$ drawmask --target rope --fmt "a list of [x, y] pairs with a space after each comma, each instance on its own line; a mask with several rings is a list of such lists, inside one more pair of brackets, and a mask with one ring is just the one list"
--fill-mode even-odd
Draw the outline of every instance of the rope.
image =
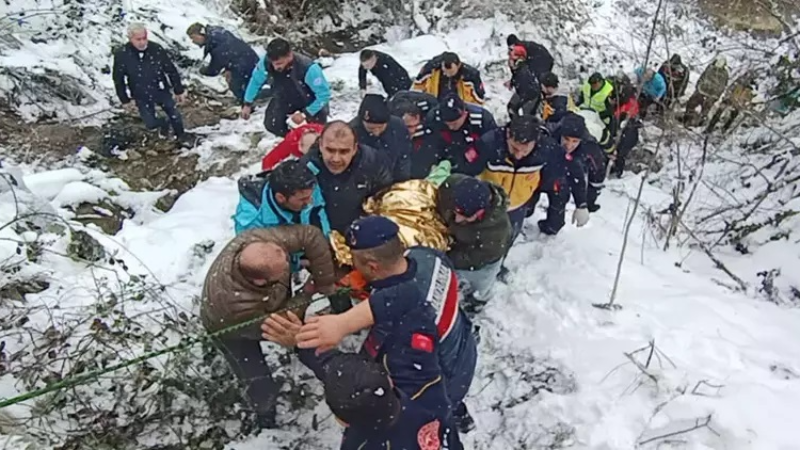
[[[150, 360], [157, 357], [187, 349], [197, 344], [221, 335], [236, 331], [251, 325], [261, 322], [271, 315], [285, 312], [310, 305], [320, 300], [311, 299], [270, 313], [264, 314], [249, 320], [197, 337], [189, 339], [181, 343], [145, 354], [102, 369], [98, 369], [82, 374], [66, 378], [62, 380], [11, 398], [0, 400], [0, 409], [43, 396], [51, 393], [85, 384], [98, 378], [103, 375]], [[350, 292], [349, 288], [340, 288], [334, 295]]]

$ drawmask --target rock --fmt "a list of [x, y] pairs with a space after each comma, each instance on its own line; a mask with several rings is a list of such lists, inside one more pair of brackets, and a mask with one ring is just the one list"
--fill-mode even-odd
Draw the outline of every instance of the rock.
[[34, 294], [39, 293], [49, 288], [50, 284], [46, 281], [35, 278], [30, 279], [25, 279], [15, 280], [5, 284], [0, 289], [0, 299], [15, 301], [24, 303], [26, 294]]
[[193, 254], [195, 258], [199, 259], [203, 259], [213, 251], [215, 244], [214, 240], [205, 240], [198, 243], [193, 246]]
[[104, 231], [107, 235], [114, 235], [121, 229], [125, 219], [129, 219], [133, 217], [135, 213], [130, 209], [124, 208], [115, 204], [108, 199], [104, 199], [98, 203], [81, 203], [73, 210], [76, 215], [75, 220], [83, 224], [95, 224]]
[[95, 262], [105, 259], [106, 255], [105, 248], [98, 241], [85, 231], [81, 230], [73, 230], [71, 234], [71, 239], [67, 249], [68, 255], [74, 259]]

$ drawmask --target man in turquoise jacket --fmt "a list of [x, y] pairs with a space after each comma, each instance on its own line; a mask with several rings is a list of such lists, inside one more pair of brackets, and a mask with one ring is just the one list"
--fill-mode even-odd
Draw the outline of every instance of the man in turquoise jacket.
[[[298, 161], [293, 160], [283, 162], [267, 173], [240, 179], [238, 183], [240, 196], [240, 200], [233, 218], [236, 235], [240, 234], [246, 230], [254, 228], [267, 228], [285, 225], [311, 225], [321, 230], [327, 238], [331, 230], [325, 207], [325, 203], [314, 173], [310, 168]], [[298, 269], [302, 255], [292, 255], [292, 265]]]
[[652, 69], [646, 69], [640, 67], [635, 70], [637, 81], [642, 84], [642, 89], [639, 98], [640, 118], [645, 118], [648, 108], [654, 104], [659, 104], [663, 99], [667, 92], [667, 85], [665, 80], [661, 74]]
[[252, 111], [252, 104], [265, 84], [269, 84], [274, 97], [270, 102], [265, 114], [264, 124], [266, 129], [277, 136], [283, 137], [289, 132], [289, 121], [298, 126], [306, 122], [315, 122], [324, 124], [327, 120], [331, 95], [330, 86], [323, 73], [321, 66], [305, 55], [294, 52], [289, 42], [281, 38], [275, 38], [267, 46], [267, 53], [258, 63], [254, 69], [244, 96], [244, 105], [241, 112], [241, 117], [247, 121]]

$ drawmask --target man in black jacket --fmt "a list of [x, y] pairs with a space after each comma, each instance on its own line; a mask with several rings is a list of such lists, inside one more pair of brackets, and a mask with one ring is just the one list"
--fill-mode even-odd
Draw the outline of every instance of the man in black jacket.
[[410, 175], [412, 179], [424, 179], [430, 174], [431, 168], [439, 163], [444, 157], [443, 140], [432, 131], [425, 119], [425, 114], [417, 102], [413, 102], [409, 99], [401, 99], [390, 105], [392, 115], [402, 119], [411, 138], [411, 164]]
[[488, 155], [484, 155], [479, 152], [478, 143], [482, 135], [497, 128], [496, 122], [492, 114], [487, 110], [479, 106], [465, 103], [462, 99], [454, 94], [450, 94], [442, 100], [437, 108], [429, 113], [427, 121], [435, 136], [440, 142], [440, 147], [444, 149], [444, 156], [452, 165], [452, 172], [474, 176], [479, 174], [483, 169]]
[[258, 96], [264, 84], [270, 84], [274, 96], [266, 110], [264, 118], [265, 128], [274, 135], [284, 137], [289, 132], [290, 126], [295, 127], [307, 122], [312, 122], [324, 124], [327, 120], [331, 95], [331, 89], [320, 65], [306, 56], [294, 51], [290, 43], [282, 38], [275, 38], [267, 44], [266, 54], [258, 63], [253, 71], [245, 93], [241, 115], [246, 121], [251, 116], [253, 103]]
[[548, 50], [542, 45], [538, 43], [530, 41], [522, 41], [514, 34], [510, 34], [507, 38], [507, 44], [510, 52], [514, 51], [515, 47], [521, 46], [525, 49], [524, 58], [527, 64], [537, 79], [542, 79], [545, 74], [552, 71], [554, 63], [554, 59]]
[[204, 49], [204, 56], [211, 55], [208, 65], [200, 69], [200, 75], [215, 77], [225, 70], [228, 84], [230, 90], [239, 102], [243, 102], [245, 92], [251, 77], [253, 70], [259, 61], [259, 57], [250, 45], [223, 28], [214, 26], [208, 26], [198, 23], [194, 23], [187, 29], [187, 34], [193, 42]]
[[351, 223], [362, 215], [362, 205], [365, 199], [393, 183], [389, 163], [380, 152], [370, 147], [357, 144], [356, 132], [345, 122], [337, 120], [328, 123], [322, 133], [317, 144], [300, 160], [314, 171], [326, 202], [326, 209], [332, 229], [344, 234]]
[[358, 116], [352, 120], [350, 125], [355, 131], [359, 142], [380, 151], [390, 162], [390, 167], [392, 174], [393, 182], [401, 182], [409, 179], [411, 175], [411, 155], [412, 143], [408, 132], [402, 119], [391, 115], [385, 98], [377, 94], [369, 94], [364, 97], [360, 106]]
[[[168, 133], [171, 125], [177, 139], [182, 140], [186, 137], [181, 115], [176, 106], [176, 99], [180, 104], [186, 99], [185, 90], [178, 72], [169, 55], [163, 47], [156, 43], [148, 41], [148, 32], [144, 25], [135, 22], [128, 29], [129, 42], [115, 52], [112, 74], [118, 98], [128, 111], [132, 112], [136, 107], [148, 130], [158, 130], [163, 136]], [[168, 118], [158, 117], [156, 111], [157, 104], [166, 114]], [[174, 100], [170, 90], [176, 95]]]
[[407, 71], [391, 56], [385, 53], [369, 49], [364, 49], [360, 54], [360, 64], [358, 73], [359, 83], [359, 87], [363, 97], [366, 93], [367, 83], [367, 72], [370, 72], [379, 80], [388, 96], [394, 96], [397, 92], [409, 89], [411, 85], [411, 78]]
[[533, 116], [537, 114], [542, 95], [539, 78], [537, 76], [526, 62], [527, 52], [526, 48], [518, 43], [509, 53], [508, 65], [512, 73], [511, 85], [514, 89], [514, 93], [507, 106], [510, 118], [520, 115], [526, 115]]

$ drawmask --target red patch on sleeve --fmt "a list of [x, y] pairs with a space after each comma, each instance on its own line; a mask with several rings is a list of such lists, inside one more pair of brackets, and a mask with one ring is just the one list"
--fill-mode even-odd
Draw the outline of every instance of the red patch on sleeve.
[[441, 450], [441, 443], [439, 435], [440, 424], [438, 420], [435, 420], [421, 427], [417, 436], [419, 448], [422, 450]]
[[411, 346], [413, 349], [423, 351], [428, 353], [432, 353], [434, 349], [434, 342], [432, 338], [426, 335], [418, 333], [414, 333], [411, 338]]

